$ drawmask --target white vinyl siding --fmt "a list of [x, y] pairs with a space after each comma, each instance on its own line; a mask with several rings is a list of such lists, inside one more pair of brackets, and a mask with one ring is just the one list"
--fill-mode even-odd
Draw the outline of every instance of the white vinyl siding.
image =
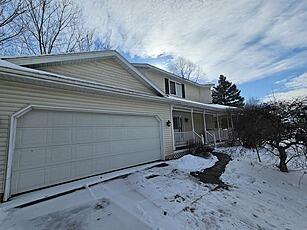
[[[144, 75], [156, 85], [161, 91], [165, 92], [165, 78], [168, 78], [170, 84], [170, 81], [176, 82], [184, 84], [185, 88], [185, 99], [190, 100], [191, 100], [203, 103], [212, 103], [212, 99], [210, 86], [206, 87], [202, 87], [195, 85], [192, 83], [188, 83], [185, 81], [183, 81], [179, 78], [175, 81], [170, 78], [169, 79], [169, 75], [161, 73], [161, 72], [150, 69], [142, 68], [143, 67], [138, 67], [139, 70], [144, 73]], [[170, 92], [171, 94], [171, 90], [170, 88]]]
[[130, 74], [115, 61], [113, 60], [101, 60], [99, 61], [91, 61], [69, 64], [57, 64], [41, 66], [34, 68], [54, 73], [61, 74], [67, 76], [73, 77], [96, 82], [103, 84], [108, 85], [115, 87], [127, 89], [152, 95], [156, 95], [153, 90], [144, 85], [140, 80]]
[[30, 104], [51, 106], [72, 107], [78, 107], [92, 109], [108, 110], [122, 112], [130, 112], [144, 114], [158, 115], [162, 119], [163, 129], [164, 153], [166, 156], [172, 154], [172, 144], [171, 127], [166, 126], [166, 121], [171, 120], [170, 115], [170, 105], [157, 102], [153, 102], [107, 96], [86, 93], [82, 93], [68, 90], [63, 90], [54, 88], [38, 86], [33, 85], [0, 80], [0, 193], [3, 192], [8, 146], [9, 126], [9, 119], [12, 114]]

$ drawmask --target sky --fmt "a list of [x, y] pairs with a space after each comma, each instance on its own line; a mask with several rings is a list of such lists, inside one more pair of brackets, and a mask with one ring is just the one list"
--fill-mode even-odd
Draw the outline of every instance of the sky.
[[177, 57], [182, 57], [191, 61], [200, 66], [204, 72], [199, 82], [216, 82], [220, 74], [225, 75], [228, 79], [237, 84], [246, 98], [256, 98], [266, 100], [273, 97], [285, 99], [300, 96], [307, 96], [307, 0], [256, 0], [238, 0], [234, 1], [224, 0], [145, 0], [89, 0], [81, 2], [85, 20], [88, 26], [94, 28], [101, 37], [109, 37], [112, 49], [116, 49], [132, 62], [146, 62], [167, 70], [169, 63]]

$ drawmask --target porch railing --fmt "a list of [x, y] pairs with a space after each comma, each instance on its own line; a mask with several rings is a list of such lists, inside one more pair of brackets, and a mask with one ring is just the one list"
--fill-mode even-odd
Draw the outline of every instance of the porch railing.
[[220, 130], [221, 140], [219, 141], [223, 141], [228, 140], [229, 136], [229, 134], [230, 130], [226, 129], [222, 129]]
[[193, 131], [195, 139], [195, 143], [204, 145], [205, 144], [204, 137], [202, 134], [198, 134], [197, 132]]
[[193, 135], [193, 131], [188, 131], [186, 132], [174, 132], [174, 138], [175, 146], [181, 146], [188, 145], [194, 142]]
[[215, 148], [216, 146], [216, 137], [214, 132], [206, 131], [205, 130], [206, 136], [206, 144], [208, 144], [213, 143]]
[[218, 140], [219, 141], [225, 141], [229, 138], [231, 130], [227, 129], [220, 129], [220, 133], [217, 129], [213, 130], [207, 130], [206, 129], [205, 134], [206, 139], [202, 134], [198, 134], [198, 133], [194, 131], [180, 132], [174, 132], [174, 138], [175, 146], [183, 146], [195, 143], [208, 144], [214, 144], [215, 147]]

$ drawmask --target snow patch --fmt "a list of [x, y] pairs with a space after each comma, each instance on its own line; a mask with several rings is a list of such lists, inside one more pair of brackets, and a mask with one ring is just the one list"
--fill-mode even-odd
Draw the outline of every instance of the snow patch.
[[211, 167], [218, 161], [217, 157], [213, 156], [208, 157], [210, 158], [205, 158], [196, 156], [189, 154], [188, 154], [176, 160], [170, 161], [169, 164], [170, 164], [175, 168], [184, 172], [200, 171]]

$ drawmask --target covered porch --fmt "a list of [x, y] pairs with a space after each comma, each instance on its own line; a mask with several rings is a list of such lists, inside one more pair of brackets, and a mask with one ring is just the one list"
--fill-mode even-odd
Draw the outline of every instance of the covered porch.
[[190, 109], [186, 109], [175, 107], [172, 110], [173, 126], [174, 150], [177, 150], [186, 148], [192, 144], [199, 143], [209, 145], [216, 145], [216, 143], [227, 141], [229, 138], [233, 128], [233, 118], [232, 114], [228, 111], [217, 111]]

